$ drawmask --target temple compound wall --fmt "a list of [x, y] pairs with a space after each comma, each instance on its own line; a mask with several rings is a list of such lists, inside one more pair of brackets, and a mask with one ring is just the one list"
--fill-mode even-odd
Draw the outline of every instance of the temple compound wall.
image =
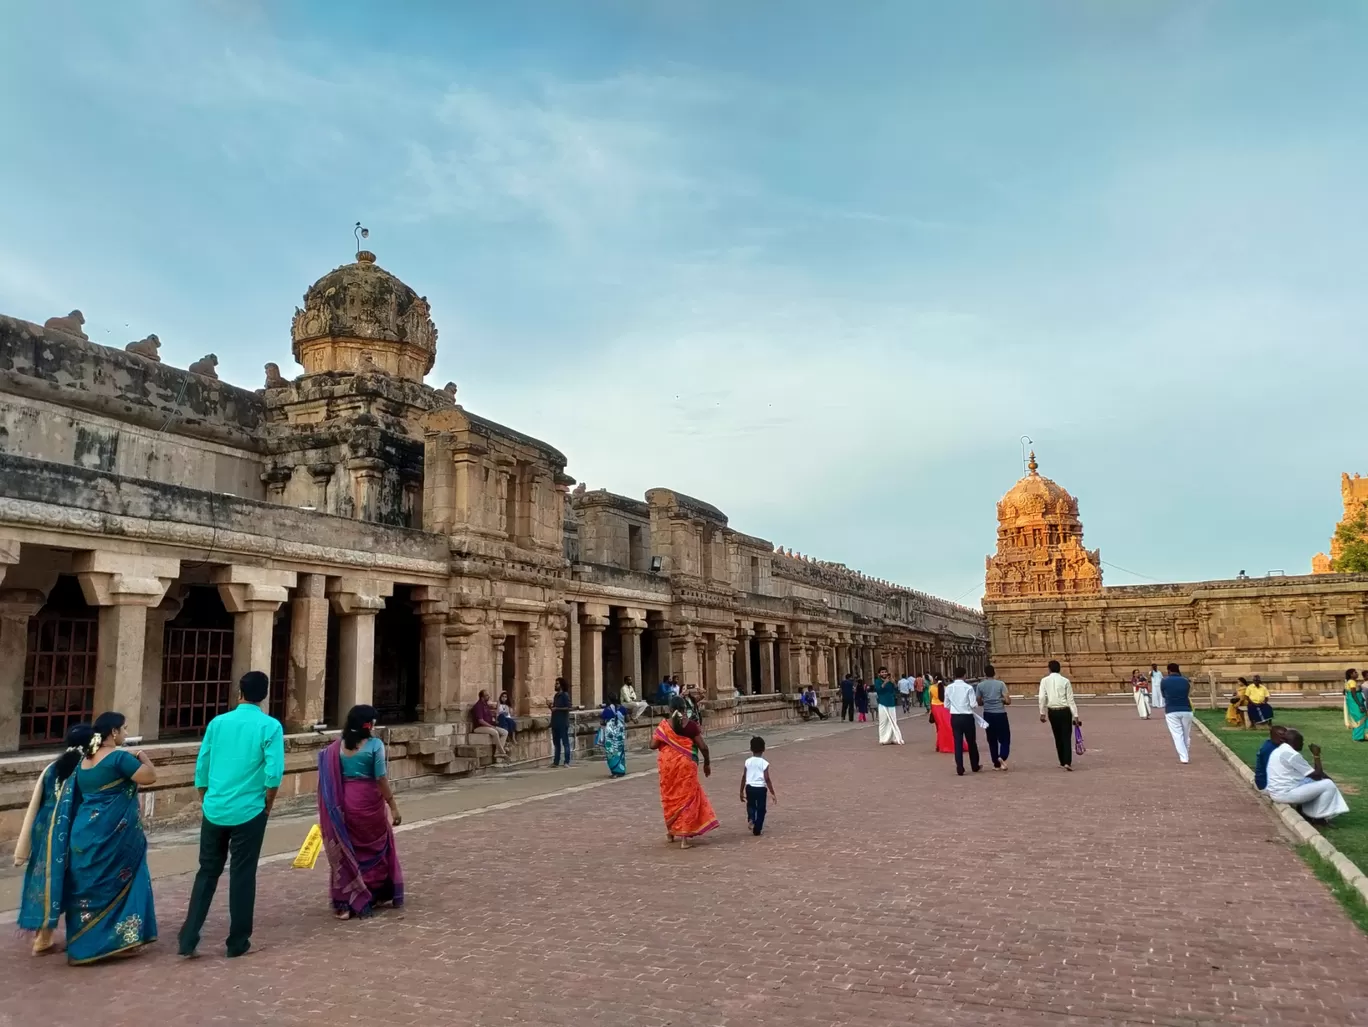
[[[269, 708], [289, 734], [286, 794], [312, 791], [317, 749], [352, 704], [370, 703], [379, 709], [397, 784], [414, 784], [478, 769], [491, 755], [468, 731], [468, 713], [480, 690], [507, 691], [520, 718], [516, 760], [549, 755], [546, 704], [557, 676], [570, 681], [576, 702], [590, 710], [615, 696], [626, 676], [646, 695], [666, 673], [706, 689], [711, 729], [788, 719], [801, 685], [831, 686], [844, 671], [977, 669], [986, 658], [986, 624], [978, 612], [832, 564], [794, 555], [731, 527], [719, 508], [662, 487], [636, 499], [575, 486], [559, 450], [458, 406], [455, 385], [427, 386], [438, 337], [426, 301], [363, 252], [310, 287], [292, 325], [293, 356], [306, 372], [292, 379], [268, 363], [263, 388], [249, 391], [218, 380], [212, 354], [181, 370], [164, 363], [155, 335], [117, 350], [88, 341], [79, 311], [40, 325], [0, 316], [0, 755], [0, 820], [0, 844], [16, 830], [34, 780], [70, 724], [117, 709], [165, 772], [146, 809], [157, 818], [189, 807], [196, 742], [210, 719], [232, 703], [237, 678], [252, 668], [271, 673]], [[580, 745], [587, 745], [598, 722], [595, 710], [579, 718]]]
[[998, 503], [998, 551], [987, 559], [983, 608], [988, 621], [992, 659], [1000, 678], [1029, 692], [1046, 672], [1048, 660], [1057, 659], [1080, 693], [1128, 690], [1131, 673], [1177, 661], [1200, 693], [1214, 684], [1222, 692], [1235, 677], [1257, 675], [1282, 690], [1319, 689], [1342, 681], [1344, 668], [1368, 663], [1368, 574], [1330, 574], [1104, 588], [1099, 552], [1083, 548], [1077, 501], [1057, 484], [1039, 475], [1033, 453], [1027, 473]]

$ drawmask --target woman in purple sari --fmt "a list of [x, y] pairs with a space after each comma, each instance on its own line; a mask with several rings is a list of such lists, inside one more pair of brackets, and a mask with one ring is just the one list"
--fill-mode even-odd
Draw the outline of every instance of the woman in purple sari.
[[398, 908], [404, 901], [403, 879], [393, 829], [402, 822], [387, 776], [384, 744], [371, 734], [378, 715], [372, 706], [355, 706], [349, 711], [342, 736], [319, 755], [318, 817], [330, 869], [330, 894], [336, 918], [342, 920], [370, 916], [374, 906], [389, 903]]

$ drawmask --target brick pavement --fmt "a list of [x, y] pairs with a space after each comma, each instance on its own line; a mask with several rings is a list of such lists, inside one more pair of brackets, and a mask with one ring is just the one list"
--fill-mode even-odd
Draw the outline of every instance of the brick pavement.
[[80, 968], [29, 958], [17, 942], [0, 951], [5, 989], [0, 1024], [372, 1024], [678, 1027], [782, 1024], [863, 1027], [895, 1023], [976, 1025], [1235, 1024], [1315, 1025], [1368, 1023], [1360, 966], [1364, 939], [1278, 835], [1276, 824], [1201, 740], [1189, 767], [1176, 764], [1162, 721], [1140, 722], [1123, 708], [1087, 711], [1088, 752], [1072, 776], [1054, 768], [1048, 731], [1017, 705], [1015, 772], [955, 778], [950, 757], [931, 753], [929, 726], [904, 719], [905, 748], [876, 747], [873, 725], [774, 750], [773, 771], [780, 796], [764, 839], [745, 834], [737, 759], [721, 760], [708, 786], [724, 827], [692, 851], [665, 847], [653, 778], [640, 778], [401, 834], [411, 904], [363, 923], [336, 924], [327, 909], [323, 874], [270, 865], [262, 870], [255, 956], [229, 963], [208, 944], [224, 935], [222, 898], [206, 933], [205, 958], [188, 964], [174, 958], [174, 936], [189, 884], [184, 876], [157, 882], [162, 939], [154, 951], [122, 964]]

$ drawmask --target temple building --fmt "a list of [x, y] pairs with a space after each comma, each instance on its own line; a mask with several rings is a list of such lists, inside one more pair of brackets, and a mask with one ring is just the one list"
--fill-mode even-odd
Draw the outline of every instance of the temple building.
[[[997, 552], [986, 560], [984, 607], [994, 668], [1006, 683], [1032, 694], [1051, 659], [1057, 659], [1080, 693], [1128, 690], [1131, 673], [1177, 661], [1201, 695], [1213, 688], [1228, 691], [1233, 678], [1257, 673], [1279, 689], [1337, 687], [1345, 668], [1368, 662], [1368, 575], [1284, 576], [1138, 586], [1103, 587], [1099, 550], [1086, 550], [1077, 502], [1064, 488], [1039, 474], [1034, 453], [1027, 472], [998, 502]], [[1345, 476], [1346, 516], [1359, 487]]]
[[1334, 564], [1342, 557], [1343, 545], [1339, 537], [1339, 529], [1362, 517], [1368, 508], [1368, 479], [1361, 478], [1357, 472], [1352, 477], [1347, 473], [1343, 473], [1341, 479], [1341, 489], [1343, 508], [1342, 517], [1330, 541], [1328, 553], [1317, 553], [1312, 559], [1312, 574], [1325, 574], [1334, 573]]
[[830, 563], [795, 555], [733, 528], [717, 506], [660, 487], [636, 499], [575, 486], [560, 450], [457, 405], [455, 385], [429, 387], [439, 337], [426, 299], [363, 253], [310, 286], [292, 320], [292, 353], [304, 372], [293, 379], [268, 363], [263, 387], [252, 392], [219, 380], [212, 353], [181, 370], [164, 362], [156, 335], [117, 349], [91, 343], [78, 310], [40, 325], [0, 316], [0, 754], [0, 843], [13, 836], [38, 769], [69, 726], [106, 709], [120, 710], [165, 771], [147, 803], [159, 818], [188, 806], [195, 744], [208, 721], [232, 702], [236, 680], [250, 668], [271, 672], [269, 707], [289, 731], [287, 793], [311, 790], [319, 725], [335, 725], [353, 703], [375, 704], [387, 729], [393, 777], [403, 785], [466, 772], [488, 762], [488, 752], [467, 736], [468, 712], [480, 691], [508, 691], [522, 719], [514, 759], [533, 759], [550, 753], [545, 704], [558, 675], [571, 683], [576, 701], [589, 708], [614, 697], [625, 676], [647, 695], [666, 673], [706, 688], [713, 729], [792, 717], [790, 695], [803, 685], [831, 686], [846, 669], [949, 670], [959, 662], [977, 670], [986, 659], [986, 627], [979, 612]]

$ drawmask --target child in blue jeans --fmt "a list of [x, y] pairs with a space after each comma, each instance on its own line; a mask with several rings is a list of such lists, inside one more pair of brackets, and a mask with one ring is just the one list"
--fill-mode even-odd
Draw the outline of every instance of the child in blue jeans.
[[745, 762], [740, 797], [747, 807], [748, 823], [756, 837], [762, 834], [767, 808], [767, 800], [772, 797], [777, 804], [777, 797], [769, 772], [769, 762], [764, 759], [765, 743], [762, 737], [756, 736], [751, 739], [750, 747], [752, 754]]

